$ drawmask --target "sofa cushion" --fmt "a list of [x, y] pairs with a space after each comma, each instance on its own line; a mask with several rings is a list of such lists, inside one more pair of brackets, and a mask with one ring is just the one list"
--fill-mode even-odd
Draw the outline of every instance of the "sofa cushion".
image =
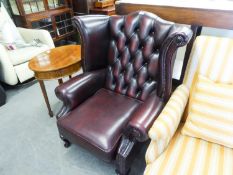
[[131, 115], [135, 110], [142, 102], [136, 99], [132, 98], [104, 89], [100, 89], [97, 93], [87, 100], [74, 110], [66, 116], [57, 120], [59, 121], [57, 122], [60, 135], [72, 143], [80, 144], [102, 158], [103, 160], [108, 161], [112, 159], [116, 149], [118, 142], [122, 135], [123, 131], [131, 116]]
[[3, 3], [0, 2], [1, 3], [0, 12], [0, 42], [4, 44], [14, 43], [19, 43], [24, 44], [25, 42], [19, 32], [17, 28], [10, 17], [3, 4]]
[[233, 103], [233, 85], [230, 84], [216, 83], [201, 75], [198, 75], [197, 78], [193, 91], [190, 98], [188, 116], [184, 127], [181, 133], [190, 136], [199, 138], [216, 143], [233, 148]]
[[[144, 174], [145, 175], [191, 175], [189, 174], [196, 175], [205, 175], [209, 174], [214, 175], [233, 175], [233, 149], [229, 148], [203, 140], [182, 135], [181, 132], [182, 125], [181, 124], [175, 135], [172, 139], [166, 151], [161, 154], [160, 157], [153, 162], [147, 165]], [[156, 152], [153, 147], [153, 144], [150, 144], [147, 154], [152, 154]]]
[[36, 47], [34, 46], [22, 48], [14, 50], [8, 52], [11, 63], [15, 66], [16, 65], [18, 65], [26, 62], [33, 58], [35, 56], [47, 50], [49, 50], [49, 47], [47, 45], [43, 45], [40, 47]]
[[19, 65], [14, 66], [14, 69], [20, 83], [21, 81], [21, 83], [24, 82], [29, 79], [33, 77], [34, 77], [34, 73], [33, 71], [29, 69], [28, 64], [30, 62], [27, 62], [23, 63]]

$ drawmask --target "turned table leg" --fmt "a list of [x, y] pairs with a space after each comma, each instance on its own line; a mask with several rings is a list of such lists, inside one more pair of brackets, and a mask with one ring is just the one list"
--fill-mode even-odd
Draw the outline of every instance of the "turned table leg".
[[44, 97], [48, 110], [50, 118], [51, 117], [53, 117], [53, 113], [50, 106], [49, 101], [45, 87], [44, 82], [43, 80], [38, 80], [39, 83]]
[[58, 81], [59, 85], [63, 83], [63, 81], [61, 77], [59, 80], [58, 78]]

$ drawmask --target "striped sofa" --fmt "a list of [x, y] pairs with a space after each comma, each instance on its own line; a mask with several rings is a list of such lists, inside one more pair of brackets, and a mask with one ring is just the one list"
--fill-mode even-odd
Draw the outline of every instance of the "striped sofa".
[[151, 141], [146, 153], [146, 161], [147, 165], [145, 170], [144, 175], [219, 175], [233, 175], [233, 149], [201, 139], [180, 134], [187, 116], [187, 108], [191, 94], [190, 91], [194, 84], [193, 79], [196, 74], [200, 74], [216, 82], [229, 84], [233, 84], [233, 39], [223, 38], [208, 36], [198, 36], [193, 47], [183, 83], [176, 89], [163, 110], [158, 118], [154, 123], [148, 134], [150, 135]]

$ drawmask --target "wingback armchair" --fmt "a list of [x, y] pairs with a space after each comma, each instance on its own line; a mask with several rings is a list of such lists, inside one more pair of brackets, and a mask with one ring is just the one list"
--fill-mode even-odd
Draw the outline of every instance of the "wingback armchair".
[[177, 48], [186, 45], [192, 34], [190, 29], [176, 25], [174, 23], [163, 20], [157, 16], [146, 12], [137, 12], [124, 16], [116, 16], [92, 15], [77, 17], [74, 18], [74, 22], [81, 36], [82, 42], [82, 65], [84, 73], [55, 88], [56, 96], [63, 102], [63, 106], [57, 117], [57, 123], [60, 135], [65, 142], [66, 147], [73, 143], [81, 145], [106, 161], [116, 160], [116, 172], [120, 174], [125, 174], [128, 172], [131, 155], [134, 145], [138, 142], [143, 142], [148, 140], [147, 131], [162, 109], [167, 100], [170, 96], [172, 87], [172, 72], [175, 55]]
[[[227, 101], [233, 100], [233, 95], [229, 92], [233, 92], [233, 71], [232, 67], [233, 61], [233, 39], [208, 36], [197, 37], [192, 50], [184, 79], [183, 84], [178, 87], [171, 96], [168, 102], [149, 131], [149, 135], [151, 142], [146, 153], [146, 159], [147, 165], [144, 174], [147, 175], [191, 175], [204, 175], [208, 174], [215, 175], [233, 175], [233, 169], [232, 165], [233, 161], [233, 151], [232, 147], [225, 146], [215, 142], [219, 139], [224, 139], [230, 137], [223, 134], [225, 129], [231, 129], [231, 132], [227, 132], [229, 135], [233, 135], [232, 128], [233, 119], [232, 110], [232, 103], [227, 105]], [[218, 92], [228, 94], [224, 96], [214, 95], [214, 88], [219, 86], [228, 87], [227, 92]], [[203, 76], [209, 79], [213, 85], [209, 86], [201, 84], [196, 84], [199, 82], [196, 76]], [[196, 136], [187, 135], [186, 127], [190, 127], [189, 134], [195, 131]], [[198, 88], [203, 95], [196, 94]], [[218, 135], [218, 139], [214, 140], [210, 138]], [[190, 115], [195, 116], [187, 123]], [[223, 108], [223, 112], [218, 113], [219, 108]], [[226, 98], [219, 102], [217, 98]], [[196, 108], [192, 104], [196, 100]], [[232, 137], [226, 140], [232, 142]], [[208, 104], [205, 109], [201, 106]], [[195, 124], [198, 120], [199, 124]], [[231, 91], [229, 87], [231, 85]], [[227, 125], [224, 127], [221, 125]]]

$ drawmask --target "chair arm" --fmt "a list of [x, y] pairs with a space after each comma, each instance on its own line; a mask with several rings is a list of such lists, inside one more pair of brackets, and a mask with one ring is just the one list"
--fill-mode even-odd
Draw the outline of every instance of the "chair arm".
[[49, 46], [50, 48], [50, 49], [55, 47], [54, 44], [54, 43], [50, 34], [47, 30], [37, 29], [31, 29], [21, 28], [19, 27], [17, 28], [24, 40], [28, 43], [32, 42], [34, 39], [38, 39], [44, 44]]
[[158, 84], [158, 96], [164, 98], [165, 102], [169, 99], [172, 92], [172, 75], [174, 63], [175, 62], [176, 54], [178, 48], [184, 46], [189, 42], [191, 38], [193, 33], [192, 30], [187, 27], [186, 27], [179, 25], [173, 25], [163, 42], [162, 47], [162, 51], [160, 54], [160, 70], [164, 70], [162, 71], [161, 72], [160, 81]]
[[18, 83], [18, 78], [15, 72], [15, 70], [12, 63], [11, 62], [9, 56], [8, 51], [5, 47], [4, 45], [0, 44], [0, 69], [1, 67], [0, 72], [0, 81], [4, 82], [10, 85], [14, 85]]
[[57, 118], [64, 116], [66, 114], [84, 101], [89, 97], [91, 96], [98, 90], [104, 86], [104, 83], [106, 74], [106, 70], [102, 68], [102, 70], [95, 71], [81, 74], [62, 84], [58, 86], [55, 90], [56, 96], [63, 102], [63, 106], [60, 111], [57, 115]]
[[126, 131], [126, 135], [128, 135], [128, 137], [133, 137], [133, 139], [135, 139], [140, 142], [146, 141], [149, 137], [148, 136], [148, 131], [152, 125], [154, 121], [158, 116], [162, 109], [164, 105], [164, 104], [160, 98], [158, 97], [156, 93], [152, 93], [148, 99], [135, 110], [137, 111], [134, 112], [132, 117], [127, 127]]
[[177, 129], [184, 112], [189, 96], [189, 90], [186, 86], [182, 84], [175, 91], [172, 95], [168, 102], [165, 106], [158, 118], [157, 118], [149, 131], [149, 137], [151, 138], [151, 142], [147, 150], [146, 155], [146, 163], [150, 163], [157, 159], [157, 158], [165, 149], [173, 136]]

